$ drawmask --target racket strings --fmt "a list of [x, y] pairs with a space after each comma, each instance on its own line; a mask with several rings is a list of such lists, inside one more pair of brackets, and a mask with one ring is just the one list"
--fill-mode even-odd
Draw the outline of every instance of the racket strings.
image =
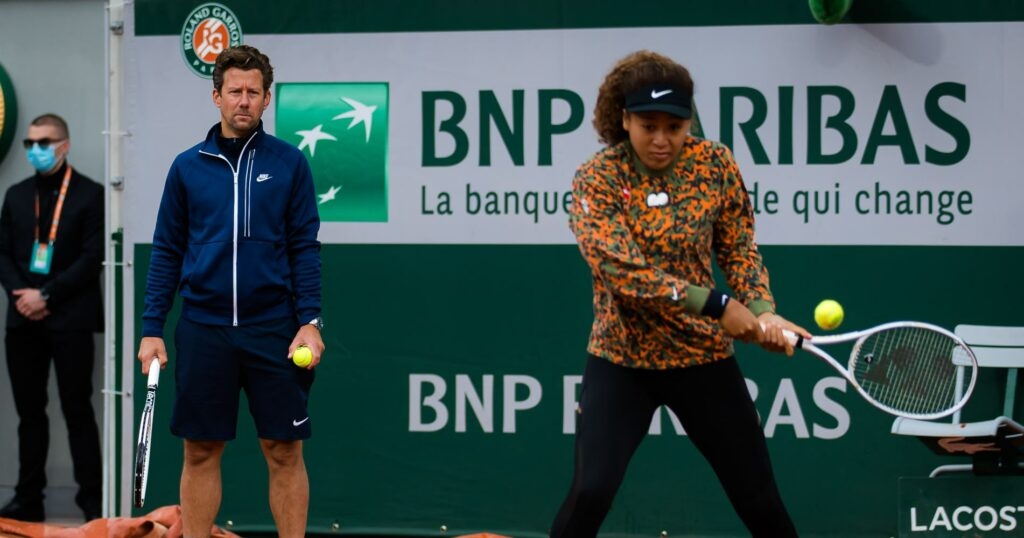
[[959, 344], [947, 335], [921, 327], [897, 327], [868, 335], [858, 343], [851, 358], [850, 371], [865, 392], [881, 404], [904, 413], [925, 415], [944, 411], [954, 406], [958, 398], [956, 371], [954, 360], [955, 351], [960, 349]]

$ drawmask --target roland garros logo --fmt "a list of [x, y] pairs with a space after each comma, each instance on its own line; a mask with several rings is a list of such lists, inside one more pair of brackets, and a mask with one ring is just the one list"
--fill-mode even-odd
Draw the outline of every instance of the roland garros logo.
[[192, 71], [200, 77], [211, 78], [217, 56], [225, 49], [242, 43], [242, 31], [237, 17], [226, 6], [216, 3], [206, 3], [195, 8], [186, 19], [181, 32], [181, 41], [183, 58]]

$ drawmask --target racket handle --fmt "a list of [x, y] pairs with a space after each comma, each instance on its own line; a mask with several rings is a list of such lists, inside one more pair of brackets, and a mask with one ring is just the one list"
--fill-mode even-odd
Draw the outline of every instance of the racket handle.
[[[803, 336], [786, 329], [783, 330], [784, 335], [792, 346], [798, 349], [802, 349], [805, 340]], [[761, 324], [762, 331], [766, 330], [766, 326], [762, 323]]]
[[802, 349], [805, 340], [803, 336], [783, 328], [783, 332], [787, 339], [795, 347], [793, 348]]
[[151, 363], [148, 375], [147, 386], [150, 387], [156, 387], [158, 383], [160, 371], [160, 363], [158, 358], [154, 357]]

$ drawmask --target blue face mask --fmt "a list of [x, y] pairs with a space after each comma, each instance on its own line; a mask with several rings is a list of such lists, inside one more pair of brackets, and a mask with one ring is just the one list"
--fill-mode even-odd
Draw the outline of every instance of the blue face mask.
[[55, 152], [55, 144], [48, 145], [45, 149], [40, 147], [39, 144], [35, 144], [27, 150], [27, 158], [29, 163], [39, 172], [46, 172], [52, 169], [57, 162], [57, 158]]

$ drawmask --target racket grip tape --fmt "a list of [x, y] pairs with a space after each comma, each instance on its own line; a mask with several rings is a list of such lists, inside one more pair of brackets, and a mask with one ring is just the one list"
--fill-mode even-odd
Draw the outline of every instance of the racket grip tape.
[[160, 364], [159, 359], [154, 357], [150, 365], [150, 368], [148, 373], [147, 386], [156, 386], [158, 385], [160, 370]]

